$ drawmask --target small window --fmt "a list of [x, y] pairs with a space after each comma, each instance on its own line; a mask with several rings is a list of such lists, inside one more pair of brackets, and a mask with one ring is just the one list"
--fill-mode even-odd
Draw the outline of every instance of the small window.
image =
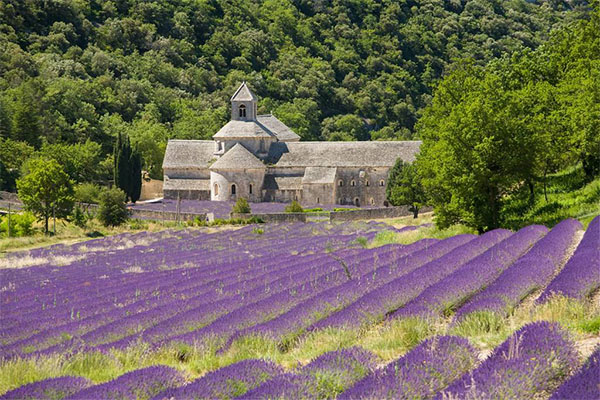
[[320, 199], [318, 196], [316, 199], [316, 203], [319, 204], [320, 204]]
[[239, 117], [241, 118], [245, 118], [246, 116], [246, 106], [242, 104], [242, 105], [239, 106]]
[[355, 180], [352, 180], [351, 182], [351, 186], [354, 187], [355, 185]]
[[253, 192], [253, 185], [251, 184], [249, 184], [249, 194], [252, 194]]
[[343, 186], [343, 180], [340, 179], [338, 182], [338, 186], [341, 187]]
[[354, 201], [355, 206], [360, 207], [360, 202], [359, 198], [355, 198]]
[[219, 188], [218, 184], [214, 184], [214, 189], [213, 187], [214, 193], [214, 195], [217, 196], [219, 195]]
[[234, 195], [236, 194], [236, 186], [237, 185], [233, 184], [231, 186], [231, 194]]
[[373, 198], [370, 199], [370, 204], [373, 205], [375, 204], [375, 202]]
[[365, 182], [365, 186], [369, 187], [368, 186], [370, 185], [369, 180], [366, 180]]
[[385, 186], [385, 183], [383, 179], [381, 181], [380, 179], [379, 185], [381, 186]]

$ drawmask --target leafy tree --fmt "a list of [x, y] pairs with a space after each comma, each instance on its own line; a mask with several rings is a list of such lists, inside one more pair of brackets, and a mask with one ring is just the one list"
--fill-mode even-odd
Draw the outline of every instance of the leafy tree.
[[245, 214], [251, 213], [251, 209], [247, 199], [241, 197], [239, 198], [238, 198], [232, 209], [232, 213], [236, 213]]
[[103, 191], [100, 197], [100, 201], [97, 216], [100, 222], [105, 226], [118, 226], [126, 222], [129, 216], [126, 206], [126, 194], [120, 189], [116, 188], [112, 188]]
[[8, 138], [4, 139], [0, 138], [0, 190], [14, 191], [16, 188], [16, 181], [18, 178], [20, 173], [20, 169], [25, 161], [32, 156], [34, 152], [34, 148], [25, 142], [16, 141]]
[[426, 196], [416, 164], [405, 163], [399, 158], [390, 172], [386, 189], [386, 197], [393, 206], [408, 205], [413, 213], [414, 218], [418, 217], [419, 209], [426, 204]]
[[77, 185], [74, 189], [74, 197], [77, 202], [90, 204], [94, 204], [98, 203], [102, 190], [98, 185], [91, 183], [84, 183]]
[[33, 232], [33, 224], [35, 221], [35, 216], [29, 212], [24, 212], [20, 214], [14, 214], [9, 215], [5, 215], [4, 217], [0, 217], [0, 232], [5, 234], [9, 237], [19, 237], [30, 236]]
[[432, 201], [436, 214], [436, 223], [442, 227], [461, 222], [482, 232], [499, 227], [502, 222], [501, 213], [502, 203], [505, 198], [519, 189], [521, 183], [531, 178], [534, 170], [536, 148], [535, 137], [527, 118], [532, 104], [535, 100], [518, 91], [510, 91], [496, 73], [468, 64], [463, 64], [441, 82], [436, 91], [432, 105], [425, 112], [419, 124], [419, 131], [423, 141], [418, 159], [425, 189]]
[[96, 181], [98, 176], [98, 165], [101, 160], [101, 145], [88, 139], [83, 143], [70, 144], [62, 143], [58, 143], [50, 144], [46, 142], [42, 146], [40, 150], [41, 156], [45, 158], [52, 158], [58, 161], [72, 180], [79, 183]]
[[50, 217], [66, 218], [70, 215], [73, 207], [73, 193], [72, 182], [57, 161], [52, 159], [47, 160], [40, 158], [36, 158], [28, 161], [25, 166], [26, 173], [17, 182], [18, 196], [23, 203], [26, 210], [32, 212], [40, 220], [44, 220], [44, 232], [48, 233], [48, 221]]

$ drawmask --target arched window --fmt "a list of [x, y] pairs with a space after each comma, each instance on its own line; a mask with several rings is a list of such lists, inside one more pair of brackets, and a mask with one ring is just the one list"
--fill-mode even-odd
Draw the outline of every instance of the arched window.
[[381, 181], [380, 179], [379, 185], [381, 186], [385, 186], [385, 183], [383, 179]]
[[343, 180], [340, 179], [338, 182], [338, 186], [341, 187], [343, 186]]
[[355, 180], [351, 180], [351, 186], [354, 187], [355, 185]]
[[251, 184], [249, 184], [249, 194], [252, 194], [253, 192], [253, 185]]
[[355, 206], [360, 207], [360, 201], [358, 197], [354, 199], [354, 202]]
[[320, 204], [320, 199], [318, 196], [316, 199], [316, 203], [319, 204]]
[[231, 194], [234, 195], [236, 194], [236, 186], [237, 185], [233, 184], [231, 186]]
[[242, 105], [239, 106], [239, 117], [241, 118], [245, 118], [246, 116], [246, 106], [242, 104]]
[[220, 195], [219, 194], [219, 188], [218, 184], [215, 183], [213, 189], [215, 197], [216, 196]]
[[369, 187], [368, 186], [370, 185], [369, 180], [366, 180], [365, 182], [365, 186]]
[[370, 198], [370, 204], [373, 205], [375, 204], [374, 198]]

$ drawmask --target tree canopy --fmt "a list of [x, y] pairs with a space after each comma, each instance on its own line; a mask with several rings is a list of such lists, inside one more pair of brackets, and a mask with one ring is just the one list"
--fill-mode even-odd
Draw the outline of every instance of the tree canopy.
[[303, 140], [412, 139], [416, 121], [431, 99], [431, 88], [457, 59], [472, 59], [478, 65], [525, 48], [534, 49], [546, 40], [551, 29], [585, 14], [585, 2], [575, 0], [546, 2], [486, 0], [451, 1], [425, 0], [328, 0], [322, 1], [288, 0], [217, 1], [73, 0], [43, 2], [11, 0], [0, 1], [0, 135], [40, 148], [45, 143], [83, 144], [89, 140], [100, 145], [102, 158], [110, 156], [118, 133], [125, 133], [142, 153], [143, 167], [154, 177], [161, 177], [161, 162], [167, 138], [208, 139], [228, 120], [228, 99], [242, 79], [247, 80], [260, 98], [259, 113], [273, 112], [300, 134]]

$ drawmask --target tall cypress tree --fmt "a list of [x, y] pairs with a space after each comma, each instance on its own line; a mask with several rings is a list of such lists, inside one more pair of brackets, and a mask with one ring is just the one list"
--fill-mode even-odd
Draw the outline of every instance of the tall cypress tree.
[[123, 190], [130, 201], [135, 202], [139, 199], [141, 192], [141, 175], [142, 161], [140, 152], [136, 149], [132, 149], [128, 136], [123, 137], [119, 132], [115, 146], [114, 153], [114, 176], [115, 186]]

